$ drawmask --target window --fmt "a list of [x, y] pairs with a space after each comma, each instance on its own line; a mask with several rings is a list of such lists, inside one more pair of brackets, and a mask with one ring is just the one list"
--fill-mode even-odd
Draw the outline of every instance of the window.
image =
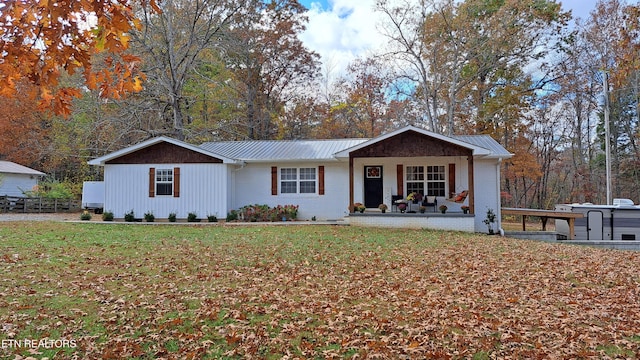
[[156, 169], [156, 195], [173, 195], [173, 169]]
[[300, 168], [300, 193], [312, 194], [316, 192], [316, 172], [315, 168]]
[[406, 172], [407, 188], [407, 195], [414, 192], [419, 193], [424, 195], [424, 166], [407, 166]]
[[280, 187], [281, 193], [286, 193], [293, 194], [297, 193], [306, 194], [316, 194], [316, 168], [282, 168], [280, 171]]
[[406, 166], [406, 191], [407, 195], [413, 192], [419, 193], [428, 196], [445, 196], [445, 185], [445, 166]]
[[427, 166], [427, 196], [445, 196], [445, 166]]
[[281, 193], [297, 193], [297, 168], [281, 168]]

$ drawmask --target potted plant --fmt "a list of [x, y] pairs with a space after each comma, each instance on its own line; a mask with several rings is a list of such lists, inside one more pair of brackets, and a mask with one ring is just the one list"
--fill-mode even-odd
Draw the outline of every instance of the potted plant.
[[488, 209], [487, 212], [485, 220], [483, 220], [483, 224], [484, 222], [488, 227], [488, 233], [491, 235], [495, 234], [494, 233], [493, 225], [495, 222], [496, 216], [492, 209]]
[[155, 221], [155, 217], [153, 213], [154, 212], [149, 211], [144, 214], [145, 221], [148, 222], [153, 222]]
[[114, 216], [113, 212], [109, 211], [104, 211], [102, 215], [102, 220], [105, 221], [113, 221], [114, 217]]
[[200, 222], [200, 220], [195, 212], [189, 212], [187, 217], [187, 221], [190, 222]]
[[358, 202], [354, 204], [354, 212], [357, 212], [355, 211], [362, 213], [366, 210], [366, 207], [361, 203]]
[[131, 210], [130, 211], [124, 214], [124, 218], [126, 222], [131, 222], [135, 221], [135, 217], [134, 212], [135, 211]]
[[410, 201], [411, 201], [415, 204], [422, 200], [423, 197], [422, 194], [416, 192], [412, 192], [407, 196], [407, 200]]
[[404, 213], [406, 211], [407, 205], [406, 203], [398, 203], [398, 205], [397, 206], [401, 213]]
[[386, 213], [386, 211], [388, 208], [388, 207], [385, 203], [381, 204], [377, 207], [381, 210], [382, 213]]
[[88, 221], [91, 220], [92, 216], [88, 210], [84, 210], [81, 214], [80, 218], [84, 221]]
[[468, 214], [470, 208], [469, 207], [469, 206], [464, 205], [462, 206], [461, 207], [461, 208], [464, 214]]
[[238, 211], [234, 210], [232, 210], [227, 214], [226, 218], [226, 222], [229, 222], [238, 220]]
[[445, 214], [448, 208], [446, 205], [441, 205], [440, 204], [439, 209], [443, 214]]
[[421, 205], [419, 208], [419, 212], [421, 213], [425, 213], [426, 209], [426, 206]]

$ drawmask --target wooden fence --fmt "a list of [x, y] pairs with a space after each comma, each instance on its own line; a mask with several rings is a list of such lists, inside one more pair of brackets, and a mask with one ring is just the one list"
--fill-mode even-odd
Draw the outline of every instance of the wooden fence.
[[0, 196], [0, 212], [19, 213], [47, 213], [64, 212], [79, 211], [81, 208], [81, 200], [65, 199], [33, 198], [24, 197]]

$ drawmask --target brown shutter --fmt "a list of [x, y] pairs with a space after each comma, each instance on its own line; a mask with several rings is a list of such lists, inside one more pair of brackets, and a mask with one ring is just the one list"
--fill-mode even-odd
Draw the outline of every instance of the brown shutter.
[[175, 167], [173, 171], [174, 188], [174, 192], [173, 196], [176, 197], [180, 197], [180, 169], [179, 167]]
[[278, 174], [277, 167], [273, 166], [272, 168], [271, 166], [271, 195], [277, 195], [278, 193]]
[[325, 195], [325, 190], [324, 171], [324, 166], [319, 166], [318, 171], [318, 178], [319, 176], [318, 183], [319, 189], [318, 191], [319, 195]]
[[403, 165], [398, 163], [397, 168], [397, 195], [400, 195], [404, 196], [404, 190], [403, 186], [404, 180], [403, 169]]
[[449, 193], [454, 193], [457, 191], [455, 187], [455, 176], [456, 178], [455, 169], [455, 164], [451, 163], [450, 165], [449, 163], [448, 185], [449, 189]]
[[150, 168], [149, 171], [149, 197], [154, 197], [155, 195], [155, 168]]

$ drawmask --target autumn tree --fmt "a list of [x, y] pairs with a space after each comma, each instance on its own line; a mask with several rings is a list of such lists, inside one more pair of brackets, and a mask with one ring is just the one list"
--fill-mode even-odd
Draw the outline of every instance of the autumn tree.
[[588, 62], [602, 85], [602, 77], [608, 77], [609, 88], [600, 92], [608, 95], [610, 115], [608, 134], [601, 112], [598, 137], [603, 150], [608, 142], [611, 148], [611, 166], [613, 174], [608, 174], [596, 163], [603, 178], [610, 177], [614, 197], [629, 196], [629, 190], [634, 188], [634, 195], [638, 195], [638, 176], [635, 170], [637, 164], [635, 159], [639, 156], [637, 139], [638, 127], [638, 50], [640, 45], [637, 28], [637, 6], [629, 6], [618, 0], [598, 1], [583, 31], [583, 37], [589, 42], [591, 51]]
[[163, 133], [174, 136], [179, 139], [184, 139], [185, 117], [186, 108], [191, 100], [184, 93], [187, 82], [195, 75], [196, 69], [204, 63], [206, 53], [218, 48], [220, 39], [229, 29], [240, 10], [249, 6], [250, 0], [227, 0], [223, 1], [203, 0], [168, 0], [160, 3], [158, 12], [146, 7], [137, 7], [136, 14], [141, 18], [141, 27], [131, 31], [131, 50], [142, 58], [143, 62], [141, 68], [147, 79], [144, 91], [138, 98], [138, 106], [145, 102], [147, 110], [140, 113], [143, 117], [150, 116], [157, 119], [157, 126], [151, 135], [159, 135]]
[[2, 137], [0, 144], [0, 159], [12, 161], [27, 166], [42, 169], [46, 156], [45, 152], [50, 125], [47, 120], [48, 114], [37, 110], [38, 106], [36, 99], [26, 95], [35, 90], [35, 86], [23, 80], [19, 80], [13, 85], [16, 96], [9, 97], [0, 96], [0, 106], [3, 110], [0, 114], [0, 133]]
[[439, 53], [437, 44], [428, 43], [423, 36], [423, 30], [427, 25], [427, 21], [434, 11], [435, 3], [431, 0], [421, 0], [417, 2], [406, 0], [395, 2], [391, 2], [387, 0], [378, 0], [375, 9], [385, 15], [386, 20], [381, 25], [381, 31], [389, 40], [389, 49], [385, 49], [385, 55], [391, 63], [395, 65], [397, 77], [396, 81], [398, 85], [397, 90], [405, 96], [410, 97], [421, 115], [418, 120], [429, 130], [440, 132], [436, 119], [441, 112], [441, 106], [438, 96], [440, 90], [444, 85], [438, 74], [431, 65], [437, 62], [434, 58], [439, 58]]
[[[39, 100], [39, 107], [45, 109], [53, 109], [57, 114], [70, 114], [72, 99], [80, 95], [79, 89], [60, 85], [59, 81], [62, 73], [72, 74], [82, 72], [86, 80], [86, 85], [92, 89], [100, 89], [102, 96], [118, 96], [124, 93], [140, 90], [140, 79], [136, 73], [137, 57], [123, 53], [128, 46], [129, 39], [128, 32], [139, 25], [128, 2], [124, 0], [104, 1], [73, 0], [68, 1], [4, 1], [0, 9], [0, 48], [1, 52], [0, 77], [3, 85], [0, 94], [5, 97], [14, 97], [19, 94], [18, 85], [22, 79], [37, 87], [26, 95]], [[109, 66], [99, 71], [93, 69], [92, 56], [99, 52], [108, 52], [106, 59]], [[151, 7], [156, 7], [155, 0], [149, 0], [144, 2]]]
[[284, 112], [279, 117], [277, 133], [275, 138], [290, 140], [320, 138], [324, 137], [321, 133], [321, 129], [324, 125], [327, 119], [327, 110], [324, 103], [318, 102], [317, 98], [311, 95], [305, 95], [301, 94], [289, 101]]
[[221, 57], [226, 66], [233, 73], [233, 78], [227, 83], [240, 103], [241, 116], [234, 123], [224, 127], [233, 138], [262, 139], [273, 138], [278, 132], [279, 122], [287, 110], [287, 104], [304, 101], [298, 94], [304, 94], [319, 72], [318, 55], [308, 50], [297, 36], [304, 30], [306, 9], [295, 0], [273, 0], [271, 1], [254, 1], [250, 7], [243, 8], [232, 28], [228, 29], [221, 41]]
[[[593, 139], [594, 131], [597, 124], [596, 114], [600, 109], [599, 100], [602, 82], [598, 74], [598, 68], [594, 66], [591, 46], [580, 30], [568, 37], [563, 50], [559, 55], [554, 68], [556, 88], [546, 96], [548, 104], [554, 104], [564, 122], [554, 126], [556, 132], [563, 134], [561, 143], [559, 147], [567, 150], [558, 155], [559, 166], [549, 171], [562, 179], [557, 182], [559, 187], [555, 192], [557, 201], [570, 202], [595, 202], [595, 189], [592, 177], [596, 174], [593, 168], [595, 151]], [[578, 22], [577, 28], [582, 29], [582, 22]]]
[[[488, 100], [495, 96], [496, 90], [502, 87], [519, 86], [524, 91], [533, 91], [541, 88], [545, 82], [545, 68], [541, 60], [554, 49], [555, 43], [559, 44], [561, 40], [556, 36], [566, 24], [569, 15], [561, 11], [560, 4], [554, 1], [539, 1], [535, 0], [521, 1], [506, 0], [500, 1], [467, 0], [460, 5], [458, 12], [463, 19], [462, 24], [466, 24], [465, 30], [464, 49], [467, 58], [462, 70], [463, 76], [469, 80], [467, 95], [478, 112], [475, 122], [479, 132], [484, 132], [490, 126], [494, 111], [487, 111], [484, 107]], [[528, 82], [527, 76], [534, 74], [524, 68], [528, 66], [535, 66], [537, 80]], [[506, 98], [504, 106], [512, 106]]]

